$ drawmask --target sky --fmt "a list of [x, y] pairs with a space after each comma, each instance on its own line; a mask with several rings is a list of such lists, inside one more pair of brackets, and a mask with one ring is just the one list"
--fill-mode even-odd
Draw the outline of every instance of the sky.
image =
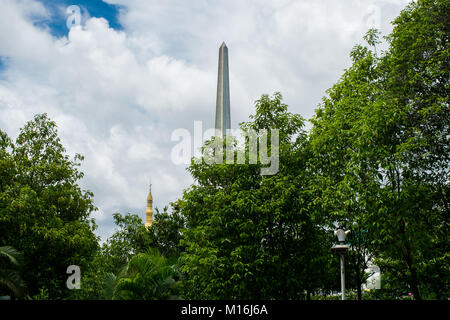
[[234, 129], [254, 112], [254, 101], [264, 94], [282, 93], [290, 112], [301, 114], [306, 119], [310, 119], [325, 93], [351, 64], [349, 54], [354, 45], [364, 42], [362, 37], [370, 27], [377, 27], [385, 36], [392, 31], [391, 22], [407, 4], [408, 0], [192, 0], [0, 0], [0, 128], [13, 138], [17, 137], [20, 128], [36, 114], [45, 112], [58, 126], [59, 135], [69, 155], [82, 154], [85, 158], [81, 168], [85, 175], [80, 184], [84, 190], [92, 190], [98, 210], [91, 215], [99, 226], [96, 232], [103, 241], [115, 231], [112, 214], [116, 212], [139, 214], [144, 220], [148, 187], [151, 181], [155, 207], [161, 209], [182, 196], [183, 190], [193, 183], [185, 164], [175, 164], [171, 153], [178, 142], [171, 139], [175, 129], [183, 128], [193, 133], [194, 121], [202, 121], [203, 130], [214, 127], [219, 47], [224, 40], [228, 48], [230, 77], [231, 124]]

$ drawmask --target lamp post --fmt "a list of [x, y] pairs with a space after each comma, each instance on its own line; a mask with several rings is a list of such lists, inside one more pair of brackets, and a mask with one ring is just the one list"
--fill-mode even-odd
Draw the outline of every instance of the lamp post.
[[332, 248], [335, 252], [339, 254], [340, 258], [341, 282], [341, 300], [345, 300], [345, 269], [344, 258], [345, 252], [349, 249], [349, 245], [344, 243], [347, 235], [350, 231], [351, 230], [344, 231], [343, 229], [339, 229], [334, 232], [334, 233], [338, 238], [339, 244], [334, 245]]

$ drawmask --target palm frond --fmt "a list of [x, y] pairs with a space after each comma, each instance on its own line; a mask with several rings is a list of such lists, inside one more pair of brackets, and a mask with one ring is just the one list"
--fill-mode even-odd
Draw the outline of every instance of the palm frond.
[[13, 264], [17, 266], [21, 263], [19, 263], [20, 256], [21, 258], [21, 253], [14, 248], [10, 246], [4, 246], [0, 247], [0, 256], [3, 256], [7, 258]]
[[172, 299], [176, 296], [172, 295], [175, 282], [174, 275], [177, 273], [175, 268], [169, 264], [167, 259], [156, 250], [151, 249], [144, 253], [138, 254], [131, 258], [121, 276], [117, 281], [115, 296], [119, 299], [154, 300], [155, 299]]
[[0, 273], [0, 287], [3, 287], [11, 291], [14, 296], [20, 298], [24, 295], [25, 291], [25, 284], [21, 278], [20, 275], [17, 271], [13, 270], [1, 270]]
[[112, 273], [107, 273], [104, 280], [103, 287], [103, 295], [104, 299], [109, 300], [110, 300], [114, 299], [115, 291], [116, 293], [117, 277]]

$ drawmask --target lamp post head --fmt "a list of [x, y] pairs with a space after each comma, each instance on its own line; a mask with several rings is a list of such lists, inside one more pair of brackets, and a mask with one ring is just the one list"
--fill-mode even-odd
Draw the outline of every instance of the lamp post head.
[[350, 230], [344, 231], [343, 229], [339, 229], [335, 231], [334, 230], [334, 234], [337, 236], [340, 243], [344, 243], [347, 235], [348, 235], [349, 232], [350, 234]]

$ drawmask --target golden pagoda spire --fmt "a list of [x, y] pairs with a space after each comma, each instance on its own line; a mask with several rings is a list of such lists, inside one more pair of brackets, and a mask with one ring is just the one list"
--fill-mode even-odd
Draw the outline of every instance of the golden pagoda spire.
[[148, 193], [147, 202], [147, 207], [146, 214], [145, 227], [148, 228], [152, 225], [153, 221], [153, 214], [152, 205], [153, 199], [151, 191], [151, 185], [150, 183], [149, 195]]

